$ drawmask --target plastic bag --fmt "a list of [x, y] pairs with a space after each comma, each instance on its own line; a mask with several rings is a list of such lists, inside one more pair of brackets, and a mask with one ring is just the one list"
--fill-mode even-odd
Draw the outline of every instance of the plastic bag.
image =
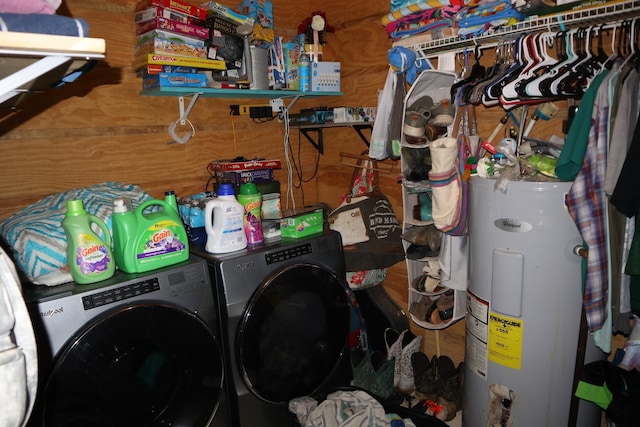
[[385, 160], [388, 156], [386, 151], [388, 136], [388, 127], [397, 79], [397, 75], [390, 69], [383, 89], [378, 95], [378, 101], [376, 117], [373, 127], [371, 135], [369, 153], [370, 158], [378, 160]]

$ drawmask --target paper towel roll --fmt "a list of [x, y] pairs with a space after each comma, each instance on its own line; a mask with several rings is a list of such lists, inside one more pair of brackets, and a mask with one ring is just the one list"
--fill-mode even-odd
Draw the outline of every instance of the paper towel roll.
[[269, 88], [268, 66], [269, 58], [269, 52], [267, 49], [251, 46], [252, 81], [250, 88], [256, 90], [268, 90]]

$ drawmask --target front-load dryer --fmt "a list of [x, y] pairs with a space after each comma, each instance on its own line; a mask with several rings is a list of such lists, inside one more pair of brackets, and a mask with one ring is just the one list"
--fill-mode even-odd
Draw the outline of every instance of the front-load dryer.
[[141, 274], [127, 274], [120, 272], [110, 279], [89, 285], [70, 283], [54, 287], [24, 286], [24, 293], [36, 335], [41, 376], [36, 406], [30, 425], [52, 427], [128, 427], [157, 426], [192, 427], [206, 426], [227, 427], [229, 423], [225, 400], [223, 359], [219, 340], [216, 334], [218, 317], [206, 262], [192, 255], [187, 262]]
[[313, 237], [267, 243], [263, 247], [219, 255], [208, 254], [201, 248], [191, 246], [192, 250], [210, 262], [210, 274], [216, 288], [221, 319], [220, 323], [230, 407], [234, 427], [269, 427], [298, 426], [293, 415], [288, 410], [288, 401], [294, 397], [307, 396], [319, 398], [336, 387], [349, 385], [351, 374], [348, 350], [352, 307], [351, 296], [346, 281], [341, 239], [338, 233], [329, 231]]

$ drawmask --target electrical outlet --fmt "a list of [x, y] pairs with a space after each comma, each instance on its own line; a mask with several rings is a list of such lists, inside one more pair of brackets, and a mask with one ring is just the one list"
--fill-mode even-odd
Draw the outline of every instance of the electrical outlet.
[[230, 115], [236, 115], [236, 116], [240, 114], [240, 106], [237, 104], [234, 104], [230, 105]]
[[270, 105], [274, 113], [278, 113], [284, 110], [284, 100], [281, 98], [277, 98], [275, 99], [271, 99], [270, 101]]

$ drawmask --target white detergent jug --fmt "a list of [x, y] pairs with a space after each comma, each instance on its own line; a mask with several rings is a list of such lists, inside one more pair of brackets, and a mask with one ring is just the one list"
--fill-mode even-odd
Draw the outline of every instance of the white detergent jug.
[[207, 202], [205, 210], [205, 228], [207, 235], [207, 241], [205, 246], [205, 250], [210, 253], [227, 253], [243, 249], [247, 247], [247, 241], [243, 226], [244, 210], [244, 206], [238, 202], [234, 194], [233, 186], [229, 183], [224, 183], [220, 185], [217, 197]]

